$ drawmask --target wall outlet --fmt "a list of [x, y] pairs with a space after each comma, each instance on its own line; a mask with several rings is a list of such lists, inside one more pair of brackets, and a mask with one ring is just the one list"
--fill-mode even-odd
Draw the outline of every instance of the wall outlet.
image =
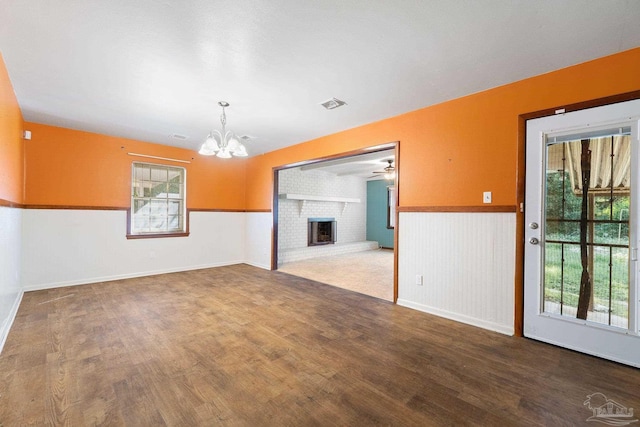
[[492, 203], [492, 192], [488, 191], [487, 192], [483, 192], [483, 203], [487, 204]]
[[416, 275], [415, 280], [415, 284], [421, 286], [423, 285], [423, 276], [421, 275]]

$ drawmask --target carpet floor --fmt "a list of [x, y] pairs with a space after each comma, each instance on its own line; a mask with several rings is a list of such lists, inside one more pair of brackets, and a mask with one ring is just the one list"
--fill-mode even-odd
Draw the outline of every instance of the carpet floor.
[[282, 264], [277, 271], [305, 278], [393, 302], [393, 250], [380, 249], [339, 255], [322, 257]]

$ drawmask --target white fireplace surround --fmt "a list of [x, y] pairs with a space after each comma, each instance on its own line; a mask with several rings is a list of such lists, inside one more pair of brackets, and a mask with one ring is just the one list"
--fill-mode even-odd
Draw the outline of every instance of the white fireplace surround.
[[[345, 251], [364, 250], [378, 247], [377, 242], [366, 244], [366, 179], [353, 176], [340, 176], [318, 170], [301, 171], [299, 167], [280, 171], [278, 178], [278, 263], [329, 255], [341, 253]], [[338, 224], [337, 242], [333, 245], [308, 246], [308, 218], [335, 218]], [[362, 245], [350, 245], [364, 242]]]

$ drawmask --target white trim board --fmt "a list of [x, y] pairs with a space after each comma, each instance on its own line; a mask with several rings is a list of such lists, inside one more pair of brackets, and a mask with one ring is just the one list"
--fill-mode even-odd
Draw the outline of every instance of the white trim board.
[[271, 266], [266, 264], [252, 262], [246, 261], [242, 263], [255, 267], [266, 270], [271, 270]]
[[448, 311], [402, 299], [398, 299], [397, 302], [398, 305], [441, 317], [489, 330], [511, 336], [514, 335], [514, 330], [513, 326], [509, 327], [501, 324], [488, 321]]
[[22, 290], [18, 295], [13, 304], [10, 312], [0, 330], [0, 354], [1, 354], [9, 334], [9, 333], [17, 315], [18, 310], [22, 300], [24, 293]]

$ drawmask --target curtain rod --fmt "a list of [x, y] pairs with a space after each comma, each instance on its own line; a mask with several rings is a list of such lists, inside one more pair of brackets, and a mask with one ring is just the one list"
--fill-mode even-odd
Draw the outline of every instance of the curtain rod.
[[129, 152], [128, 155], [142, 157], [155, 159], [172, 161], [177, 162], [190, 164], [192, 162], [191, 161], [176, 159], [161, 157], [157, 156], [134, 153]]

